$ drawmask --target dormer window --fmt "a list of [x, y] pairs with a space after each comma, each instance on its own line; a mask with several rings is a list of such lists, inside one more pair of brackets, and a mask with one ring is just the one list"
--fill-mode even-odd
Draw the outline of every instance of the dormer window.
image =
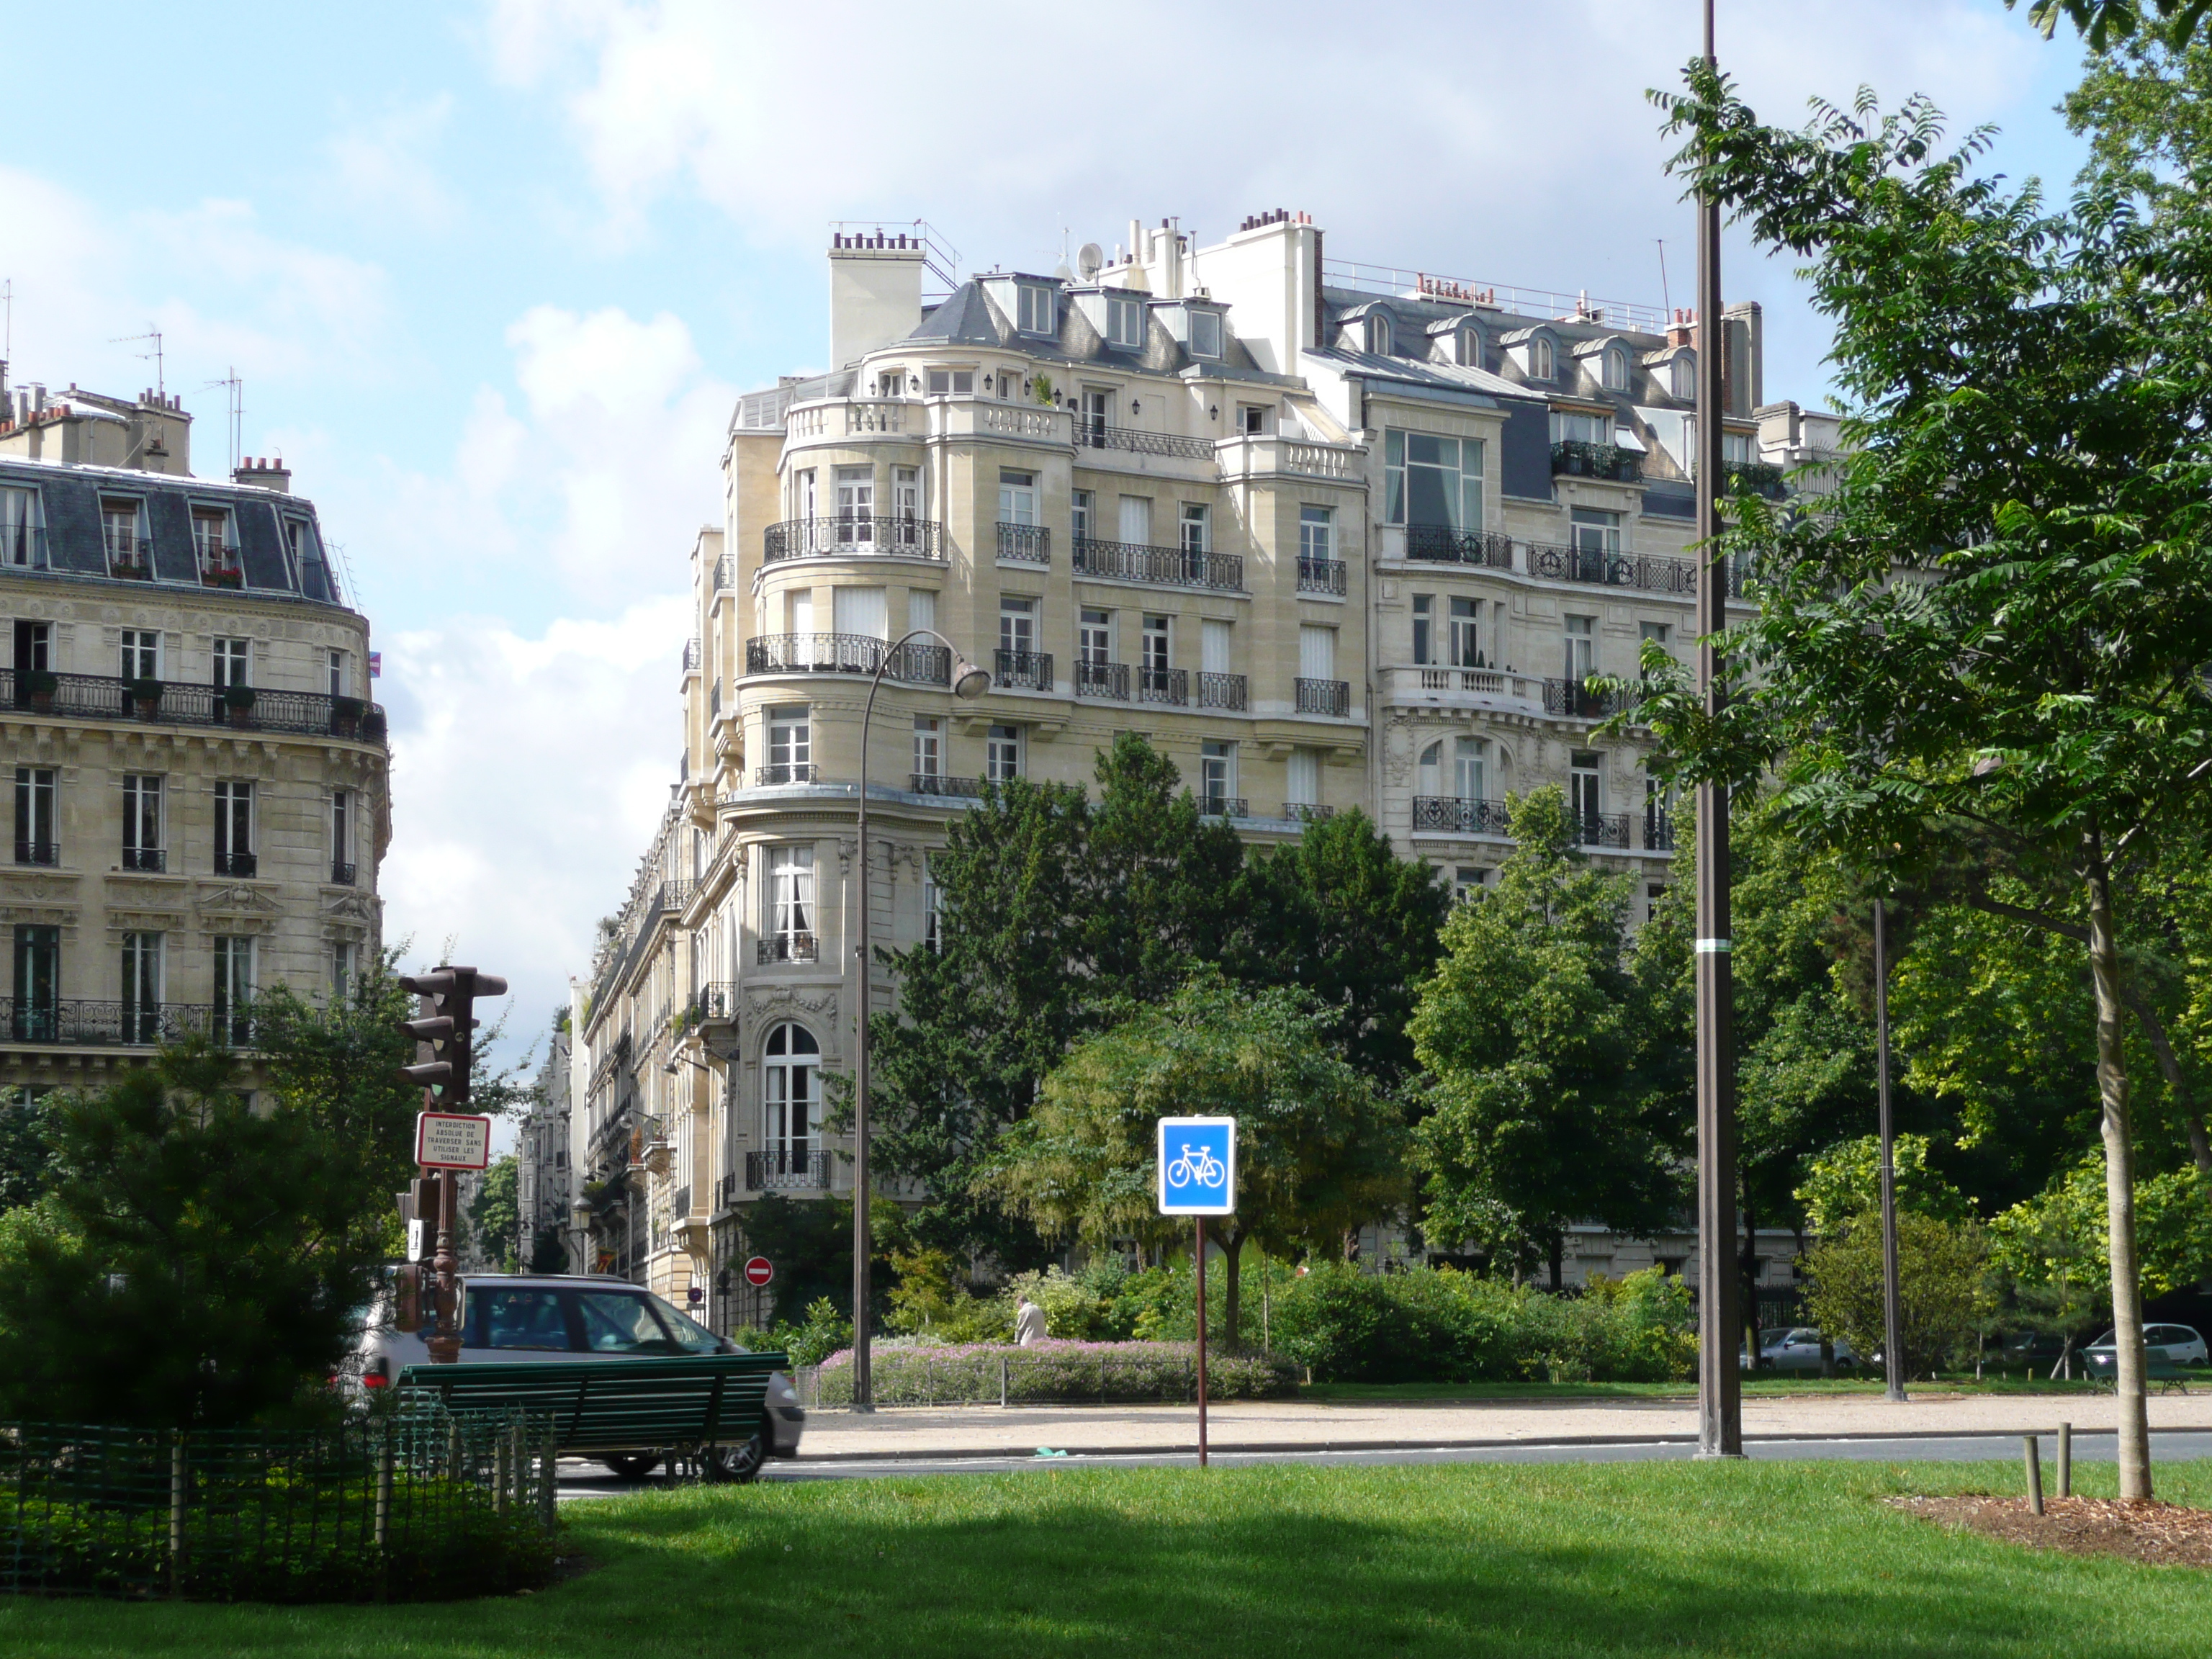
[[1603, 384], [1607, 390], [1624, 391], [1627, 388], [1629, 378], [1629, 365], [1626, 353], [1619, 346], [1607, 348], [1603, 355]]
[[1144, 306], [1136, 299], [1109, 296], [1107, 301], [1107, 342], [1109, 345], [1129, 349], [1140, 349], [1144, 343], [1145, 332]]
[[1025, 335], [1049, 337], [1057, 333], [1054, 289], [1042, 284], [1018, 283], [1018, 330]]
[[1530, 338], [1528, 350], [1528, 374], [1533, 380], [1552, 381], [1556, 376], [1554, 346], [1549, 337], [1540, 335]]
[[118, 566], [135, 568], [147, 564], [149, 550], [143, 526], [143, 503], [135, 498], [104, 497], [100, 502], [105, 550], [111, 570]]
[[1218, 359], [1222, 356], [1222, 320], [1219, 313], [1212, 311], [1194, 309], [1189, 313], [1189, 349], [1192, 356], [1198, 358]]
[[1365, 350], [1370, 355], [1387, 356], [1391, 354], [1393, 348], [1393, 334], [1389, 314], [1380, 312], [1373, 312], [1364, 319]]
[[231, 535], [228, 512], [220, 508], [194, 507], [190, 517], [195, 553], [203, 582], [236, 586], [240, 573], [237, 551]]
[[1672, 394], [1676, 399], [1686, 402], [1693, 402], [1696, 396], [1696, 365], [1693, 353], [1684, 351], [1673, 359], [1671, 368]]
[[1480, 368], [1483, 362], [1483, 342], [1480, 329], [1473, 325], [1467, 325], [1459, 329], [1454, 335], [1455, 362], [1461, 366]]

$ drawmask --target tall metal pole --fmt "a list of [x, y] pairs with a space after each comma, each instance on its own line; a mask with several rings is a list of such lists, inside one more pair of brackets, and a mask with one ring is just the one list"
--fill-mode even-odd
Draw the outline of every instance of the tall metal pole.
[[1204, 1215], [1194, 1217], [1197, 1338], [1196, 1341], [1199, 1465], [1203, 1468], [1208, 1466], [1206, 1380], [1206, 1254]]
[[1892, 1401], [1905, 1402], [1905, 1356], [1902, 1343], [1902, 1319], [1895, 1191], [1894, 1145], [1890, 1082], [1890, 1044], [1887, 994], [1887, 965], [1885, 902], [1878, 896], [1874, 902], [1874, 939], [1875, 994], [1877, 1030], [1877, 1062], [1881, 1218], [1882, 1231], [1886, 1397]]
[[[1728, 790], [1709, 781], [1697, 789], [1695, 989], [1697, 1024], [1697, 1132], [1699, 1272], [1699, 1457], [1742, 1456], [1735, 1251], [1737, 1158], [1733, 1042]], [[1701, 190], [1698, 207], [1698, 394], [1696, 413], [1696, 515], [1702, 566], [1698, 586], [1698, 684], [1708, 719], [1717, 719], [1725, 700], [1716, 638], [1727, 628], [1728, 570], [1717, 545], [1723, 470], [1720, 209], [1717, 198]], [[1704, 0], [1704, 56], [1708, 69], [1716, 66], [1713, 0]]]

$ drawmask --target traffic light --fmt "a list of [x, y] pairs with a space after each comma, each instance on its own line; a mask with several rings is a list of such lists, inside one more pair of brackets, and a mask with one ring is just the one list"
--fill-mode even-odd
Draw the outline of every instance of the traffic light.
[[399, 976], [399, 986], [419, 997], [417, 1017], [400, 1023], [400, 1029], [416, 1040], [416, 1063], [399, 1069], [407, 1080], [424, 1085], [426, 1109], [465, 1112], [470, 1099], [471, 1033], [481, 1023], [471, 1016], [475, 998], [506, 995], [507, 984], [502, 978], [462, 966], [445, 965], [425, 974]]

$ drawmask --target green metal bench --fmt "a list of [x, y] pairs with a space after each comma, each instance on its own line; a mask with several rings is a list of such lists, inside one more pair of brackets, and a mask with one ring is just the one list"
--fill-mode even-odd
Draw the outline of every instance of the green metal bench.
[[771, 1444], [766, 1397], [770, 1374], [788, 1368], [785, 1354], [771, 1352], [570, 1362], [415, 1365], [402, 1370], [394, 1390], [403, 1411], [410, 1402], [434, 1399], [453, 1411], [520, 1409], [551, 1419], [557, 1453], [635, 1462], [648, 1469], [652, 1459], [666, 1458], [670, 1476], [751, 1480]]

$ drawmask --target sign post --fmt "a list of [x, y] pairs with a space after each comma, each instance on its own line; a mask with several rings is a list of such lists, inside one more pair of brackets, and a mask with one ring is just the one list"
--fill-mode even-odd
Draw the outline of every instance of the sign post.
[[1158, 1124], [1158, 1191], [1159, 1212], [1164, 1215], [1188, 1215], [1194, 1218], [1195, 1248], [1199, 1462], [1201, 1468], [1208, 1465], [1206, 1377], [1206, 1333], [1205, 1298], [1205, 1218], [1235, 1213], [1236, 1120], [1232, 1117], [1161, 1118]]
[[416, 1155], [418, 1166], [438, 1172], [434, 1254], [435, 1329], [426, 1343], [433, 1364], [456, 1364], [461, 1351], [464, 1287], [455, 1252], [458, 1229], [456, 1170], [483, 1170], [489, 1164], [490, 1118], [468, 1113], [474, 1031], [481, 1023], [472, 1013], [475, 999], [506, 995], [506, 981], [469, 966], [446, 964], [428, 973], [399, 976], [398, 985], [418, 998], [416, 1018], [399, 1022], [399, 1030], [416, 1041], [416, 1062], [399, 1068], [402, 1078], [423, 1086], [423, 1109], [417, 1116]]

